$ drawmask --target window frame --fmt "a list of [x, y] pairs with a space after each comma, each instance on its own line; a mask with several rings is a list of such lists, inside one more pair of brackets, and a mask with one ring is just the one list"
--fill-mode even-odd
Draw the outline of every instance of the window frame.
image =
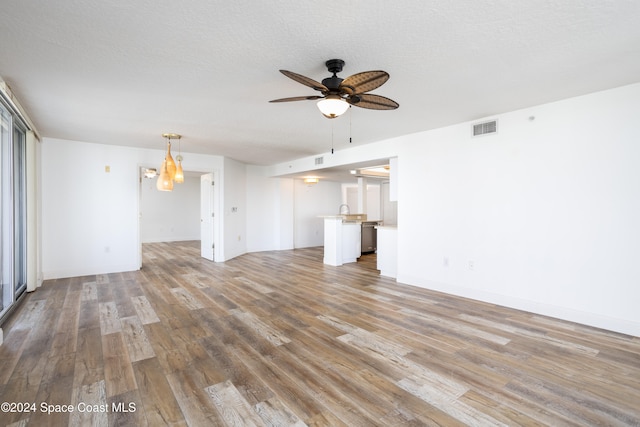
[[0, 163], [2, 167], [0, 174], [0, 232], [2, 242], [0, 248], [0, 284], [2, 288], [0, 294], [0, 325], [22, 295], [24, 295], [27, 287], [27, 136], [28, 128], [9, 103], [0, 97], [1, 122], [0, 137]]

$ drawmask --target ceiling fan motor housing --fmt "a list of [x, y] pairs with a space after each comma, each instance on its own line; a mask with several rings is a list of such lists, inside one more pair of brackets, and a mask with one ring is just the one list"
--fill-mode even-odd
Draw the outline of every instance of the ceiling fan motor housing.
[[340, 84], [342, 83], [343, 79], [338, 77], [335, 74], [334, 76], [327, 78], [326, 78], [322, 80], [322, 84], [327, 88], [329, 89], [329, 93], [337, 93], [339, 90]]
[[329, 72], [333, 73], [333, 76], [326, 78], [322, 80], [322, 84], [327, 87], [331, 91], [328, 93], [338, 93], [341, 82], [342, 84], [343, 79], [336, 76], [336, 73], [342, 72], [345, 62], [340, 59], [332, 59], [325, 62], [325, 66], [326, 65]]

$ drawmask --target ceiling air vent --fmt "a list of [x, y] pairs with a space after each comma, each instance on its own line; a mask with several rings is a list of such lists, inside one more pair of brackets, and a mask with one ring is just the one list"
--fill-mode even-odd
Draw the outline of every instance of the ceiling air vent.
[[323, 157], [319, 157], [315, 158], [315, 165], [322, 165], [323, 163]]
[[475, 124], [472, 127], [472, 136], [478, 136], [495, 133], [497, 132], [497, 120], [496, 120]]

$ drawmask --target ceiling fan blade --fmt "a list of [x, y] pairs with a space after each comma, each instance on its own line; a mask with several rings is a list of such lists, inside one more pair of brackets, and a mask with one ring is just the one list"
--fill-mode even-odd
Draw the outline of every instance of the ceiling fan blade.
[[371, 94], [357, 94], [347, 98], [347, 102], [352, 105], [364, 108], [378, 110], [391, 110], [395, 109], [399, 107], [398, 103], [388, 98], [382, 96]]
[[325, 97], [321, 96], [311, 95], [313, 96], [304, 96], [292, 97], [277, 99], [269, 101], [273, 103], [278, 102], [289, 102], [294, 101], [311, 100], [320, 99]]
[[305, 76], [290, 71], [284, 70], [280, 70], [281, 73], [290, 78], [302, 84], [312, 88], [318, 91], [328, 91], [328, 88], [323, 84]]
[[340, 86], [340, 90], [344, 93], [349, 95], [360, 94], [376, 89], [385, 83], [390, 77], [388, 73], [380, 70], [368, 71], [355, 74], [343, 80]]

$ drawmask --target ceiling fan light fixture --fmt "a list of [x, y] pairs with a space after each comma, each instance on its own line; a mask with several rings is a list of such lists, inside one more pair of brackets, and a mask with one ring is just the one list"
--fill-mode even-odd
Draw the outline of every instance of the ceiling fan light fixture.
[[345, 113], [349, 109], [349, 104], [342, 98], [338, 95], [329, 95], [317, 103], [318, 108], [324, 116], [331, 119], [339, 116]]

